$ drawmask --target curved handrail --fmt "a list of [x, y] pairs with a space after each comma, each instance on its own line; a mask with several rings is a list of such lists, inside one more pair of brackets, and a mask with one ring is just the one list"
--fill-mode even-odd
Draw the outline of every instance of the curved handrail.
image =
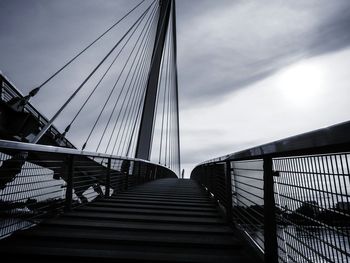
[[20, 229], [25, 228], [39, 222], [44, 219], [80, 206], [97, 198], [108, 198], [137, 185], [153, 180], [164, 178], [177, 178], [175, 172], [162, 165], [139, 159], [84, 151], [68, 148], [19, 142], [0, 140], [0, 239]]
[[265, 156], [285, 156], [300, 155], [316, 153], [325, 153], [335, 151], [340, 151], [349, 147], [350, 143], [350, 121], [347, 121], [324, 128], [308, 132], [298, 135], [282, 139], [247, 149], [211, 159], [203, 162], [198, 165], [199, 166], [206, 163], [212, 163], [221, 162], [229, 160], [239, 160], [263, 158]]
[[[191, 179], [195, 180], [205, 188], [224, 208], [228, 221], [234, 223], [257, 249], [262, 252], [266, 262], [286, 262], [290, 259], [294, 262], [332, 262], [336, 259], [343, 259], [350, 260], [350, 248], [346, 241], [350, 238], [348, 229], [350, 220], [350, 122], [344, 122], [332, 126], [283, 139], [206, 161], [196, 166], [191, 173]], [[327, 233], [327, 237], [319, 237], [316, 231]], [[296, 232], [300, 235], [309, 236], [310, 240], [302, 240]]]
[[177, 176], [172, 170], [165, 166], [161, 164], [151, 162], [147, 160], [122, 156], [112, 155], [103, 153], [99, 153], [86, 151], [70, 148], [61, 147], [48, 145], [43, 145], [30, 143], [10, 141], [8, 140], [0, 140], [0, 152], [2, 148], [3, 149], [21, 151], [41, 152], [46, 153], [54, 153], [72, 155], [77, 155], [89, 157], [102, 158], [106, 158], [119, 159], [124, 160], [137, 161], [154, 165], [158, 167], [161, 167], [168, 170], [172, 172]]

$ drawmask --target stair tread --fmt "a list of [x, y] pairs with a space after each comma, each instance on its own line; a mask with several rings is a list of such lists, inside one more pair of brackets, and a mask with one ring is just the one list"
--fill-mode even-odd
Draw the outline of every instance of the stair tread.
[[133, 188], [108, 198], [100, 199], [54, 218], [46, 220], [37, 226], [23, 231], [19, 231], [7, 239], [0, 241], [0, 252], [6, 257], [24, 258], [26, 262], [60, 262], [64, 260], [78, 262], [114, 262], [118, 261], [127, 262], [229, 262], [256, 262], [256, 258], [251, 256], [242, 240], [237, 237], [219, 213], [215, 204], [197, 184], [189, 180], [167, 179], [160, 179]]

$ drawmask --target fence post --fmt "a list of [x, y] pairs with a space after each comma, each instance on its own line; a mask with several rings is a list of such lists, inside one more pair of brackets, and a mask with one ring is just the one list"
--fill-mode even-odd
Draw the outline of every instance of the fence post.
[[2, 101], [3, 97], [3, 79], [1, 75], [0, 76], [0, 101]]
[[271, 157], [265, 157], [263, 160], [263, 168], [264, 172], [263, 176], [264, 184], [264, 234], [265, 258], [265, 262], [272, 263], [278, 263], [278, 254], [277, 231], [275, 211], [274, 189], [273, 172], [273, 165]]
[[213, 182], [214, 178], [213, 174], [214, 168], [215, 163], [213, 164], [209, 164], [209, 185], [208, 183], [209, 187], [209, 191], [213, 193], [214, 194], [215, 189], [212, 187], [214, 186]]
[[73, 190], [73, 186], [74, 168], [74, 157], [75, 156], [72, 155], [68, 156], [68, 167], [66, 184], [66, 207], [65, 207], [67, 211], [70, 211], [72, 208]]
[[209, 177], [208, 164], [205, 164], [205, 177], [203, 181], [200, 183], [206, 187], [207, 194], [208, 193], [209, 195]]
[[231, 223], [232, 219], [232, 182], [231, 167], [231, 163], [230, 161], [226, 161], [225, 166], [225, 173], [226, 183], [225, 181], [226, 187], [226, 201], [227, 205], [226, 210], [227, 222], [230, 223]]
[[107, 168], [106, 177], [106, 183], [105, 188], [106, 186], [105, 193], [105, 197], [109, 197], [110, 195], [110, 182], [111, 180], [110, 176], [111, 164], [111, 158], [108, 158]]
[[137, 184], [140, 184], [141, 182], [141, 163], [142, 162], [138, 161], [138, 165], [137, 176]]
[[148, 163], [144, 165], [146, 165], [146, 171], [145, 175], [146, 181], [145, 179], [146, 182], [150, 181], [150, 179], [149, 175], [150, 171]]
[[157, 166], [155, 166], [154, 177], [153, 181], [154, 180], [158, 179], [157, 178]]
[[124, 190], [128, 190], [129, 176], [129, 172], [128, 170], [125, 174], [125, 186]]

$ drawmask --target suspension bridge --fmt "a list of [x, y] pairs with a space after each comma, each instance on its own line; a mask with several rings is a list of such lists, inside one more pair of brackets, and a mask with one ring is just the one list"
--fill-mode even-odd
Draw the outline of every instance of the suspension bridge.
[[[289, 138], [206, 161], [195, 167], [189, 180], [181, 178], [176, 27], [176, 13], [175, 0], [143, 0], [118, 19], [27, 94], [23, 95], [4, 74], [0, 74], [0, 251], [3, 262], [20, 259], [29, 262], [72, 262], [312, 262], [350, 262], [350, 178], [349, 173], [350, 126], [349, 122]], [[69, 71], [71, 67], [107, 38], [112, 44], [69, 93], [64, 95], [65, 100], [49, 119], [31, 103], [32, 97], [39, 97], [42, 91], [50, 88], [49, 84]], [[79, 133], [80, 146], [66, 138], [73, 133]], [[60, 117], [67, 123], [62, 131], [54, 125]]]

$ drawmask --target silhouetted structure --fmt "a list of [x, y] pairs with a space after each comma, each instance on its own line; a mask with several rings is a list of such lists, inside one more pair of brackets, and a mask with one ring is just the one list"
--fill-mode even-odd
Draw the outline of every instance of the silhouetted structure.
[[[350, 213], [349, 204], [350, 122], [263, 145], [203, 162], [192, 171], [190, 180], [178, 179], [181, 169], [180, 165], [175, 0], [160, 0], [149, 3], [142, 1], [27, 95], [23, 96], [4, 76], [0, 75], [1, 98], [0, 103], [0, 238], [1, 258], [29, 262], [118, 262], [259, 262], [321, 262], [350, 261], [349, 232]], [[139, 10], [130, 27], [124, 26], [122, 36], [92, 70], [54, 115], [51, 119], [47, 119], [28, 102], [52, 79], [112, 30], [135, 10]], [[65, 137], [74, 128], [74, 123], [119, 57], [126, 58], [121, 70], [80, 150], [76, 149]], [[106, 65], [103, 74], [61, 134], [52, 124], [95, 73], [102, 69], [101, 65]], [[110, 113], [94, 152], [84, 152], [110, 100], [116, 97]], [[149, 162], [156, 128], [160, 130], [158, 162]], [[118, 96], [114, 96], [116, 86], [120, 87]], [[119, 81], [123, 75], [126, 79], [122, 85]], [[157, 115], [161, 117], [157, 127]]]

